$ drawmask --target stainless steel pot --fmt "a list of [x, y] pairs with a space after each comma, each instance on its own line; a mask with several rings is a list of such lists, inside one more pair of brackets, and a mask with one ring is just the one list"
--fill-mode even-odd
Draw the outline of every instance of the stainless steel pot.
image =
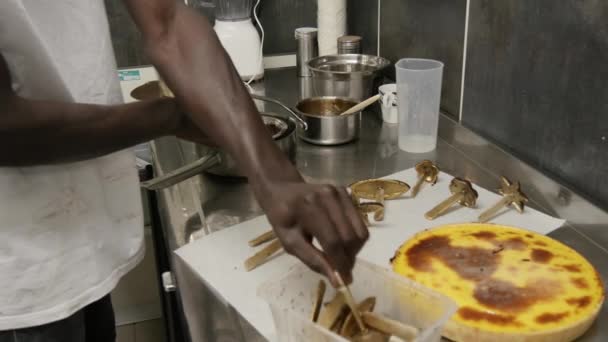
[[361, 118], [361, 111], [346, 115], [338, 115], [358, 103], [356, 101], [346, 98], [326, 96], [327, 97], [317, 97], [305, 99], [299, 102], [296, 106], [296, 111], [307, 125], [307, 130], [298, 126], [298, 136], [302, 139], [313, 144], [324, 145], [332, 145], [343, 144], [357, 139], [359, 135]]
[[[197, 150], [202, 157], [191, 163], [158, 177], [142, 183], [142, 187], [152, 190], [162, 189], [171, 186], [203, 172], [207, 172], [213, 174], [221, 176], [238, 177], [243, 177], [237, 168], [235, 160], [223, 150], [208, 147], [203, 145], [198, 145]], [[288, 111], [291, 117], [287, 118], [269, 114], [261, 114], [263, 120], [266, 125], [272, 132], [273, 139], [280, 149], [293, 161], [295, 157], [295, 137], [296, 127], [299, 123], [299, 127], [302, 131], [307, 129], [307, 124], [292, 110], [281, 102], [277, 100], [263, 96], [251, 94], [254, 99], [275, 103]], [[131, 96], [135, 99], [140, 100], [153, 99], [165, 96], [171, 96], [171, 94], [165, 94], [159, 81], [153, 81], [136, 88], [131, 92]]]
[[333, 96], [349, 98], [357, 101], [361, 101], [373, 95], [375, 81], [377, 80], [381, 70], [390, 65], [390, 61], [382, 57], [369, 55], [355, 54], [342, 54], [340, 55], [331, 55], [318, 57], [308, 61], [308, 66], [312, 74], [312, 88], [314, 96]]
[[[206, 148], [203, 157], [191, 163], [167, 173], [163, 175], [141, 183], [141, 186], [149, 190], [157, 190], [169, 187], [204, 172], [221, 176], [236, 177], [244, 177], [237, 168], [236, 161], [227, 153], [221, 149], [210, 148]], [[295, 139], [296, 121], [290, 118], [288, 119], [275, 115], [267, 114], [261, 114], [264, 122], [269, 128], [273, 130], [273, 139], [280, 149], [287, 155], [290, 160], [295, 160], [296, 147], [295, 144]]]
[[[207, 146], [200, 145], [196, 148], [202, 157], [191, 163], [158, 177], [142, 183], [141, 186], [150, 190], [159, 190], [176, 184], [200, 173], [205, 172], [221, 176], [238, 177], [243, 177], [237, 168], [235, 160], [229, 155], [220, 149], [211, 148]], [[268, 128], [272, 131], [272, 135], [275, 142], [292, 162], [295, 158], [296, 149], [295, 144], [296, 121], [299, 125], [300, 129], [305, 131], [307, 127], [306, 123], [292, 110], [281, 102], [265, 96], [250, 94], [255, 99], [274, 103], [282, 107], [292, 116], [287, 119], [279, 116], [268, 114], [262, 114], [262, 119]], [[164, 96], [172, 96], [171, 92], [163, 92], [160, 81], [153, 81], [138, 87], [131, 91], [131, 97], [138, 100], [154, 99]]]

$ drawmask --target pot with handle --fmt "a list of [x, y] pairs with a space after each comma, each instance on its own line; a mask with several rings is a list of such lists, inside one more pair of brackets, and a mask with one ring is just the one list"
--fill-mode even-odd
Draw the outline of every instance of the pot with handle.
[[[141, 186], [150, 190], [157, 190], [169, 187], [190, 178], [203, 172], [207, 172], [215, 175], [233, 177], [243, 177], [237, 168], [235, 160], [227, 153], [221, 149], [204, 147], [197, 150], [204, 150], [202, 157], [191, 163], [174, 170], [163, 175], [141, 183]], [[307, 124], [288, 107], [279, 101], [268, 97], [251, 94], [254, 99], [275, 103], [288, 111], [291, 116], [290, 118], [285, 118], [277, 115], [267, 114], [261, 114], [263, 120], [266, 125], [271, 131], [273, 139], [280, 149], [293, 161], [295, 157], [296, 148], [295, 145], [295, 136], [297, 121], [303, 130], [307, 130]], [[149, 82], [135, 89], [131, 93], [132, 97], [139, 100], [150, 99], [166, 96], [173, 96], [169, 92], [163, 91], [161, 82]]]
[[302, 100], [296, 106], [296, 111], [307, 124], [307, 129], [298, 129], [298, 134], [300, 138], [310, 143], [318, 145], [336, 145], [350, 142], [358, 138], [360, 130], [361, 112], [360, 110], [350, 114], [340, 115], [347, 110], [357, 104], [357, 101], [347, 98], [331, 96], [325, 96], [323, 97], [315, 97]]
[[[174, 170], [163, 175], [141, 183], [141, 186], [149, 190], [159, 190], [169, 187], [186, 180], [203, 172], [220, 176], [235, 177], [244, 177], [237, 168], [236, 161], [227, 153], [224, 150], [216, 148], [210, 148], [201, 158], [191, 163]], [[292, 119], [287, 119], [274, 115], [266, 114], [262, 114], [262, 117], [267, 126], [270, 121], [272, 124], [281, 123], [285, 125], [284, 130], [273, 135], [273, 138], [280, 149], [287, 155], [290, 160], [294, 160], [296, 151], [295, 144], [295, 123]]]
[[319, 56], [308, 61], [308, 67], [312, 74], [312, 88], [314, 96], [334, 96], [350, 98], [358, 102], [370, 97], [374, 94], [375, 85], [380, 79], [381, 71], [390, 65], [390, 61], [382, 57], [362, 54], [340, 54], [336, 55]]

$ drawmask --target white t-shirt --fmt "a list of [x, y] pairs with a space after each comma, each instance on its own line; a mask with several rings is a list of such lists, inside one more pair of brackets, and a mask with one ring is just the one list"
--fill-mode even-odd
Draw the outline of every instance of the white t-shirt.
[[[0, 331], [40, 325], [65, 318], [109, 293], [121, 277], [136, 265], [144, 254], [142, 209], [134, 156], [131, 151], [122, 151], [104, 157], [70, 164], [30, 167], [0, 167]], [[99, 104], [116, 104], [122, 102], [103, 0], [0, 0], [0, 51], [7, 61], [15, 90], [25, 98]]]

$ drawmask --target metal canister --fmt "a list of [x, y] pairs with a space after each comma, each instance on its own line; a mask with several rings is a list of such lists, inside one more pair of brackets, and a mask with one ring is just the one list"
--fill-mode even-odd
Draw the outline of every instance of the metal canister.
[[297, 64], [298, 76], [303, 77], [310, 77], [312, 75], [307, 65], [308, 61], [313, 58], [318, 57], [318, 45], [317, 36], [318, 32], [317, 28], [304, 27], [295, 29], [295, 38], [297, 41], [297, 52], [296, 56], [297, 60]]
[[346, 35], [338, 38], [337, 42], [337, 46], [338, 54], [361, 54], [361, 44], [362, 38], [359, 36], [350, 35]]

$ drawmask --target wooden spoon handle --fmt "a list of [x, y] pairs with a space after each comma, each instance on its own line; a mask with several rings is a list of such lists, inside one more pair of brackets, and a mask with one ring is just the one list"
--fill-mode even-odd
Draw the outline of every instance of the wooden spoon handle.
[[376, 196], [376, 201], [381, 204], [382, 204], [383, 207], [375, 212], [374, 215], [374, 220], [378, 222], [378, 221], [382, 221], [384, 220], [385, 212], [385, 207], [384, 203], [385, 197], [385, 192], [384, 188], [380, 187], [377, 191]]
[[382, 95], [378, 94], [367, 99], [352, 107], [340, 114], [341, 115], [346, 115], [354, 113], [360, 111], [379, 100], [381, 96]]

